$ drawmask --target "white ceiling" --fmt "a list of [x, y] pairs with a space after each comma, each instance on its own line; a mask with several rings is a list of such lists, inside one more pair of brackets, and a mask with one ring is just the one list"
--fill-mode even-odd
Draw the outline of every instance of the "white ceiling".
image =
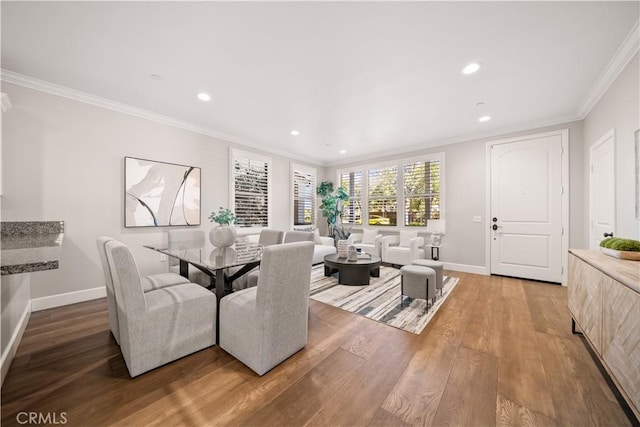
[[[178, 119], [215, 134], [274, 152], [284, 152], [325, 165], [450, 142], [506, 130], [579, 118], [585, 99], [639, 18], [639, 2], [257, 2], [1, 2], [2, 33], [2, 68], [8, 70]], [[478, 74], [463, 76], [460, 70], [472, 60], [483, 64]], [[206, 104], [195, 98], [199, 91], [211, 93], [212, 101]], [[476, 120], [482, 113], [493, 116], [486, 124]], [[302, 133], [296, 137], [289, 134], [294, 127]]]

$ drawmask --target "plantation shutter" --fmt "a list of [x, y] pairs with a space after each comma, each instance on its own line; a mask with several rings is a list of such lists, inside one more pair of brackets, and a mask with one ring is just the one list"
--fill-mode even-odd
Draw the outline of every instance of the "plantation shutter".
[[368, 197], [369, 225], [397, 225], [397, 199], [398, 167], [395, 165], [385, 167], [372, 169], [368, 170]]
[[233, 160], [233, 209], [237, 217], [237, 227], [269, 227], [269, 191], [271, 172], [271, 160], [252, 156], [251, 153], [245, 153], [238, 151], [234, 151]]
[[316, 198], [315, 194], [316, 184], [316, 177], [314, 172], [306, 171], [295, 169], [293, 171], [293, 211], [294, 225], [310, 225], [314, 224], [316, 205]]
[[349, 195], [349, 200], [343, 203], [342, 218], [342, 223], [347, 224], [353, 224], [362, 225], [362, 210], [361, 206], [362, 200], [362, 195], [363, 175], [361, 171], [355, 171], [353, 172], [345, 172], [340, 174], [340, 187], [344, 188]]
[[440, 160], [432, 160], [432, 161], [405, 163], [403, 167], [404, 193], [404, 225], [409, 226], [427, 226], [427, 220], [440, 220]]

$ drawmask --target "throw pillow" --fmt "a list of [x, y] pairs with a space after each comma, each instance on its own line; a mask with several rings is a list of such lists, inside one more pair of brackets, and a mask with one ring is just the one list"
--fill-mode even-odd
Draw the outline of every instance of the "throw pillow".
[[375, 239], [377, 235], [378, 234], [376, 229], [363, 229], [363, 233], [362, 244], [368, 244], [372, 245], [375, 244]]
[[417, 232], [415, 231], [400, 231], [400, 241], [399, 246], [402, 247], [409, 247], [411, 239], [417, 237]]
[[318, 228], [317, 228], [313, 231], [314, 235], [314, 243], [317, 244], [322, 244], [322, 242], [320, 238], [320, 233]]

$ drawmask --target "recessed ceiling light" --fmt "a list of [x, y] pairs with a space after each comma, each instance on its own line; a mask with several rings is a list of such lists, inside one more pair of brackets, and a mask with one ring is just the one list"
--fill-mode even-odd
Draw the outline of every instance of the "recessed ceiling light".
[[477, 63], [469, 63], [462, 71], [462, 73], [466, 75], [472, 74], [478, 71], [480, 67], [481, 66]]
[[291, 130], [290, 134], [294, 136], [296, 136], [300, 135], [300, 132], [299, 131], [294, 129], [295, 130]]
[[486, 122], [492, 119], [491, 118], [491, 117], [487, 115], [483, 116], [482, 116], [477, 120], [480, 122]]
[[208, 102], [211, 100], [211, 96], [207, 93], [203, 92], [201, 92], [197, 94], [197, 98], [202, 101], [204, 102]]
[[344, 149], [343, 149], [338, 152], [341, 154], [345, 154], [347, 151]]

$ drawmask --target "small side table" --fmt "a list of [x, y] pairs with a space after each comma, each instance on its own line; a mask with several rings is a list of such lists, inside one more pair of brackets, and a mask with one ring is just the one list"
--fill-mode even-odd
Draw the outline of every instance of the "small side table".
[[425, 245], [424, 247], [425, 249], [430, 248], [431, 252], [431, 259], [435, 261], [439, 261], [440, 246], [429, 245]]

